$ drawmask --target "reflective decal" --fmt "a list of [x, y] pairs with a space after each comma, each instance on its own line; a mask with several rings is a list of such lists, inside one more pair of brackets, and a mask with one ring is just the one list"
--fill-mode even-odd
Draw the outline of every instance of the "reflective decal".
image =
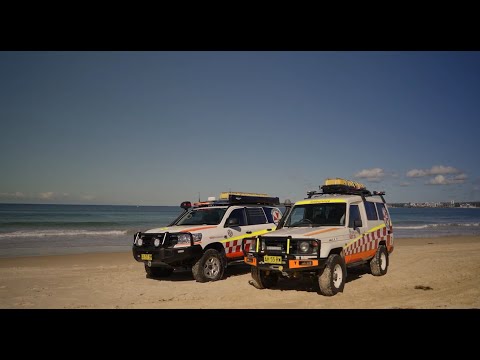
[[277, 209], [272, 209], [271, 212], [272, 217], [275, 224], [279, 224], [278, 223], [282, 216], [281, 212]]

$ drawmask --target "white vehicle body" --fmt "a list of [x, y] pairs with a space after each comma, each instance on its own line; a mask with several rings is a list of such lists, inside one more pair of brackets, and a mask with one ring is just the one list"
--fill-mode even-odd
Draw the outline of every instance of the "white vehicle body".
[[169, 226], [156, 228], [135, 234], [134, 241], [132, 248], [134, 259], [145, 264], [146, 276], [167, 276], [177, 267], [191, 267], [194, 278], [199, 282], [214, 281], [221, 279], [227, 265], [234, 261], [243, 259], [242, 240], [247, 237], [258, 236], [275, 230], [282, 214], [279, 208], [273, 205], [279, 203], [278, 199], [259, 194], [237, 195], [242, 193], [229, 193], [228, 199], [195, 203], [193, 208], [188, 201], [181, 204], [189, 204], [184, 207], [185, 211], [174, 221]]
[[[347, 266], [354, 266], [369, 262], [374, 275], [385, 275], [388, 265], [388, 256], [394, 249], [392, 222], [382, 193], [371, 193], [358, 183], [352, 185], [326, 185], [322, 187], [323, 192], [309, 193], [309, 197], [295, 203], [282, 220], [276, 231], [257, 237], [247, 251], [247, 241], [243, 242], [246, 263], [252, 265], [252, 273], [256, 287], [262, 288], [271, 286], [277, 281], [279, 276], [296, 277], [300, 274], [329, 277], [320, 284], [320, 292], [330, 296], [343, 290]], [[322, 275], [327, 272], [331, 275]]]

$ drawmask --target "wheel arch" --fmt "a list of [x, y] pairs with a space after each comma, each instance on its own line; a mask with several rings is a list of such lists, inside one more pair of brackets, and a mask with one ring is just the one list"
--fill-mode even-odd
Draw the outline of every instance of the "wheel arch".
[[222, 244], [218, 242], [214, 242], [209, 244], [203, 248], [203, 252], [204, 252], [210, 249], [213, 249], [217, 251], [223, 255], [225, 255], [225, 248]]
[[341, 256], [343, 259], [344, 257], [343, 247], [338, 247], [336, 248], [332, 248], [329, 253], [328, 256], [333, 255], [331, 254], [336, 254]]

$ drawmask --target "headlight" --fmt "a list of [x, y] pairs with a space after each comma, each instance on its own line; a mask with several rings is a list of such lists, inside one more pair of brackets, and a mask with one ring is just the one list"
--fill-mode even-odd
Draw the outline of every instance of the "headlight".
[[202, 237], [202, 233], [192, 233], [193, 238], [194, 242], [196, 242], [201, 241]]
[[305, 241], [301, 241], [303, 242], [300, 242], [298, 247], [300, 252], [305, 253], [309, 252], [310, 246], [309, 242]]
[[143, 241], [142, 238], [138, 237], [140, 238], [137, 238], [136, 243], [137, 241], [137, 246], [142, 246], [143, 245]]
[[181, 234], [178, 234], [178, 244], [183, 244], [187, 243], [190, 244], [191, 238], [189, 233], [185, 233]]
[[155, 238], [154, 242], [154, 246], [157, 247], [160, 245], [161, 240], [159, 238]]
[[[178, 234], [178, 240], [177, 244], [190, 244], [191, 239], [190, 237], [190, 233], [182, 233]], [[192, 233], [191, 235], [192, 235], [194, 242], [200, 241], [202, 238], [202, 234], [200, 233]]]

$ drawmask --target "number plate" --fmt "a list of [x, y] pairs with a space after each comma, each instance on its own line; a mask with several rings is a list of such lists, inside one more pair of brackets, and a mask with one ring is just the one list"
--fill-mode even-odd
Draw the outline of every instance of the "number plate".
[[152, 254], [141, 254], [141, 260], [145, 260], [150, 261], [152, 260]]
[[266, 255], [265, 257], [264, 255], [264, 262], [266, 263], [277, 264], [281, 264], [282, 262], [282, 257], [278, 256], [270, 256]]

